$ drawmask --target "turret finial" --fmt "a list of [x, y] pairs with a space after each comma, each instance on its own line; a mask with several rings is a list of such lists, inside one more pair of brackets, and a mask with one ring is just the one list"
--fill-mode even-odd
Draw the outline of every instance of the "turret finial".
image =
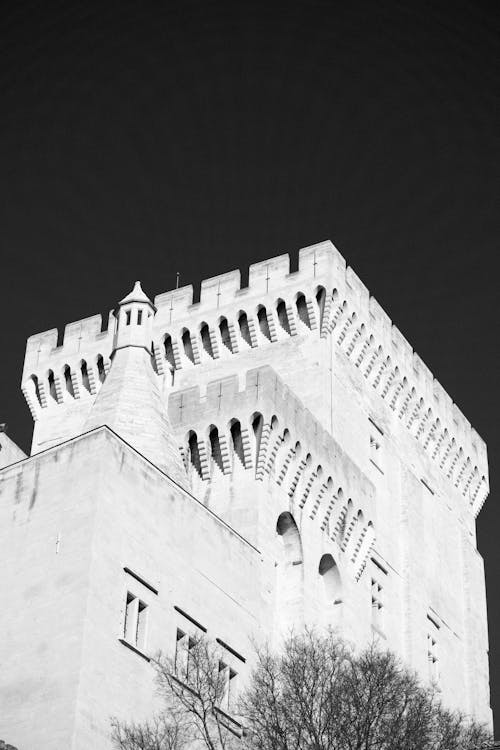
[[144, 304], [145, 303], [150, 305], [154, 310], [154, 306], [149, 298], [145, 293], [142, 288], [140, 281], [136, 281], [133, 288], [131, 292], [127, 295], [119, 302], [119, 306], [129, 303], [135, 302]]

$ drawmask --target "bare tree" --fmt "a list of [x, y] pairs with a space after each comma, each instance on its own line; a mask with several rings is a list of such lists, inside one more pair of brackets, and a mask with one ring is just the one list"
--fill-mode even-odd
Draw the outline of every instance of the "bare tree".
[[332, 632], [322, 635], [311, 630], [288, 637], [279, 653], [265, 647], [258, 649], [256, 665], [235, 709], [241, 718], [235, 721], [223, 707], [227, 704], [227, 687], [221, 667], [221, 653], [204, 638], [191, 642], [181, 664], [161, 655], [153, 661], [157, 672], [158, 689], [165, 702], [165, 709], [160, 721], [148, 725], [132, 726], [115, 724], [115, 743], [120, 750], [181, 750], [185, 747], [203, 747], [210, 750], [326, 750], [479, 750], [491, 738], [482, 726], [442, 707], [435, 693], [419, 684], [417, 677], [401, 664], [396, 657], [373, 646], [358, 654]]
[[188, 734], [178, 716], [162, 714], [154, 717], [150, 720], [141, 724], [137, 723], [128, 724], [120, 722], [116, 717], [111, 720], [112, 736], [115, 746], [120, 750], [182, 750], [187, 747]]
[[444, 710], [432, 692], [422, 687], [415, 676], [399, 663], [393, 653], [380, 651], [374, 645], [358, 655], [332, 633], [322, 636], [308, 630], [305, 634], [290, 637], [278, 655], [267, 648], [259, 650], [257, 664], [248, 688], [241, 701], [241, 711], [249, 732], [248, 745], [255, 750], [403, 750], [478, 750], [489, 737], [484, 728], [460, 714]]
[[189, 639], [189, 647], [178, 661], [161, 653], [151, 660], [156, 672], [157, 689], [164, 702], [164, 709], [161, 717], [148, 724], [132, 725], [113, 720], [113, 737], [115, 745], [120, 750], [181, 750], [185, 747], [204, 747], [208, 750], [230, 750], [234, 747], [240, 747], [241, 725], [224, 710], [227, 699], [227, 684], [222, 664], [220, 649], [214, 646], [203, 637]]

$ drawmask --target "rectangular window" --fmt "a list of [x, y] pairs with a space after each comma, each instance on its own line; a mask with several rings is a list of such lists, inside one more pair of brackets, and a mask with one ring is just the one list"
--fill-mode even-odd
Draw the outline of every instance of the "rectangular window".
[[130, 325], [131, 321], [131, 311], [129, 310], [130, 311], [126, 311], [126, 324], [127, 326]]
[[220, 708], [229, 714], [234, 706], [237, 672], [222, 661], [219, 661], [219, 676], [221, 680], [221, 693]]
[[140, 325], [142, 324], [142, 310], [139, 310], [137, 314], [137, 324]]
[[383, 449], [382, 442], [384, 434], [382, 429], [377, 425], [373, 419], [369, 417], [370, 438], [369, 441], [369, 457], [374, 466], [382, 473], [384, 468], [383, 455]]
[[377, 435], [371, 434], [370, 437], [370, 460], [376, 467], [381, 472], [383, 472], [382, 463], [382, 457], [381, 442]]
[[428, 633], [427, 638], [427, 652], [429, 668], [429, 677], [431, 681], [437, 682], [439, 678], [438, 658], [437, 651], [437, 641], [432, 635]]
[[146, 604], [133, 594], [127, 591], [125, 612], [123, 637], [127, 642], [140, 650], [144, 650], [146, 645], [147, 612], [148, 608]]
[[428, 669], [429, 679], [431, 682], [438, 683], [440, 675], [439, 672], [438, 637], [439, 631], [439, 626], [435, 620], [428, 615], [427, 620], [428, 629], [427, 636], [427, 649]]
[[187, 683], [192, 675], [194, 651], [193, 650], [196, 644], [196, 640], [180, 629], [177, 629], [176, 638], [175, 665], [175, 672], [178, 678]]
[[383, 588], [381, 584], [376, 579], [372, 578], [371, 581], [371, 592], [372, 614], [372, 625], [379, 630], [383, 631], [384, 619]]

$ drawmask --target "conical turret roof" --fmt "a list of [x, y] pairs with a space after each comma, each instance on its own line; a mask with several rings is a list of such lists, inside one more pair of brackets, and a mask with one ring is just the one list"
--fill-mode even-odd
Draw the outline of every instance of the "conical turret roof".
[[154, 306], [150, 299], [145, 293], [142, 288], [140, 281], [136, 281], [133, 288], [131, 292], [122, 299], [119, 303], [120, 306], [129, 303], [133, 302], [146, 303], [153, 307]]
[[[180, 454], [168, 417], [165, 403], [160, 390], [161, 380], [154, 370], [150, 353], [146, 347], [138, 345], [135, 337], [124, 338], [119, 347], [114, 349], [111, 368], [97, 396], [85, 426], [86, 431], [105, 424], [183, 487], [187, 487], [187, 480]], [[120, 303], [120, 307], [125, 302], [151, 303], [140, 287], [140, 283], [136, 283], [133, 292]], [[139, 335], [150, 335], [146, 326], [136, 320], [127, 325], [124, 330], [133, 332], [135, 326]]]

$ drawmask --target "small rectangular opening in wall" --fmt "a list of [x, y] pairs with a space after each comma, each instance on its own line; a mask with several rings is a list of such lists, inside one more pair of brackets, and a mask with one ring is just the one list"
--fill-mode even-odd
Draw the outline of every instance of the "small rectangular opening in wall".
[[384, 435], [384, 432], [371, 416], [368, 417], [369, 421], [381, 435]]
[[155, 588], [139, 575], [126, 566], [123, 567], [124, 572], [132, 577], [156, 595], [158, 595], [158, 590]]
[[221, 639], [217, 637], [216, 642], [234, 656], [240, 660], [244, 663], [246, 662], [246, 659], [240, 654], [225, 642]]
[[431, 495], [435, 495], [435, 493], [428, 483], [424, 478], [421, 478], [421, 482], [431, 494]]
[[64, 338], [64, 334], [65, 330], [64, 327], [57, 329], [57, 339], [56, 348], [62, 347], [63, 346]]
[[100, 332], [103, 333], [108, 331], [109, 323], [109, 318], [110, 314], [109, 311], [107, 311], [101, 314], [101, 325]]
[[192, 617], [179, 607], [176, 605], [174, 605], [174, 609], [185, 618], [190, 622], [205, 633], [207, 632], [207, 628], [205, 627]]
[[248, 289], [249, 281], [249, 267], [250, 266], [246, 265], [240, 271], [240, 290], [243, 290]]
[[289, 253], [289, 275], [299, 272], [299, 252], [300, 251], [296, 250]]

